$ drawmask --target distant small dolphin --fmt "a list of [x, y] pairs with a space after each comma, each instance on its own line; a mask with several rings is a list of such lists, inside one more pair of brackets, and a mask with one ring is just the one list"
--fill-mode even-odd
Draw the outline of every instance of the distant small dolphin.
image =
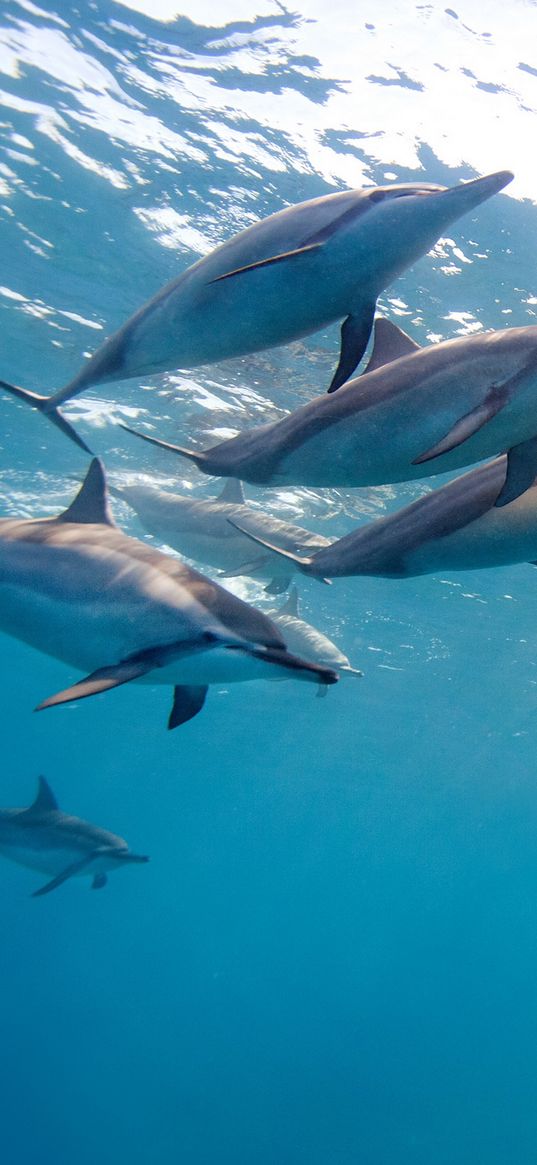
[[195, 562], [217, 568], [227, 577], [243, 575], [272, 581], [265, 589], [273, 595], [288, 589], [292, 572], [280, 557], [265, 551], [252, 557], [252, 543], [227, 519], [232, 519], [252, 533], [276, 542], [285, 549], [313, 553], [330, 544], [330, 540], [299, 527], [270, 516], [246, 504], [240, 482], [230, 478], [216, 499], [203, 499], [170, 493], [150, 484], [110, 484], [110, 492], [126, 501], [135, 512], [145, 530]]
[[340, 674], [362, 677], [364, 672], [352, 667], [348, 658], [332, 641], [315, 627], [300, 617], [298, 593], [297, 588], [293, 586], [284, 604], [278, 609], [269, 612], [271, 618], [281, 629], [288, 648], [295, 653], [318, 664], [329, 666]]
[[537, 475], [537, 325], [514, 328], [450, 340], [422, 349], [390, 321], [381, 318], [375, 322], [375, 345], [366, 373], [348, 383], [334, 395], [316, 399], [279, 421], [267, 424], [198, 453], [137, 433], [142, 439], [192, 460], [205, 474], [236, 477], [261, 485], [362, 486], [386, 484], [442, 473], [509, 450], [506, 481], [494, 504], [505, 505], [530, 486]]
[[450, 224], [505, 187], [514, 176], [507, 170], [449, 188], [423, 183], [357, 189], [329, 195], [286, 208], [247, 228], [194, 264], [150, 299], [96, 351], [66, 387], [48, 397], [0, 381], [0, 386], [48, 416], [64, 433], [87, 451], [87, 446], [57, 410], [60, 405], [93, 385], [182, 368], [188, 368], [273, 347], [302, 337], [342, 318], [340, 361], [328, 391], [334, 391], [351, 376], [366, 349], [378, 296], [398, 275], [427, 252]]
[[[507, 458], [502, 456], [477, 468], [430, 492], [392, 514], [361, 526], [312, 556], [302, 558], [286, 550], [280, 551], [284, 563], [310, 577], [328, 578], [370, 575], [392, 578], [406, 578], [448, 570], [473, 570], [524, 562], [537, 563], [537, 482], [507, 505], [497, 508], [495, 502], [505, 482]], [[265, 548], [265, 543], [256, 537], [255, 541]]]
[[132, 853], [121, 837], [61, 811], [48, 782], [41, 775], [38, 780], [38, 791], [34, 802], [27, 808], [0, 808], [0, 854], [25, 867], [55, 876], [31, 896], [38, 897], [50, 892], [73, 876], [92, 876], [92, 889], [100, 889], [107, 884], [107, 872], [132, 864], [147, 863], [148, 857]]
[[282, 635], [267, 617], [180, 561], [122, 533], [114, 524], [109, 512], [105, 477], [101, 463], [95, 459], [76, 498], [64, 513], [54, 519], [0, 519], [0, 629], [91, 675], [38, 705], [40, 709], [103, 692], [133, 680], [174, 685], [174, 700], [168, 725], [171, 729], [196, 715], [204, 705], [208, 684], [260, 679], [298, 679], [328, 684], [337, 682], [334, 671], [300, 660], [287, 651]]

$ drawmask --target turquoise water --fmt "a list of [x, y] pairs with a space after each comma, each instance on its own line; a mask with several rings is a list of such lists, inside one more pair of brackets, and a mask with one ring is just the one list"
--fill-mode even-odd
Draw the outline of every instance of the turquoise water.
[[[397, 581], [355, 578], [325, 588], [301, 579], [303, 613], [343, 648], [365, 679], [342, 682], [321, 701], [306, 684], [245, 684], [211, 692], [202, 715], [167, 734], [168, 691], [134, 686], [34, 717], [32, 707], [76, 678], [66, 666], [2, 636], [3, 752], [0, 804], [21, 805], [32, 800], [37, 773], [45, 772], [63, 808], [122, 834], [151, 864], [126, 870], [97, 895], [76, 879], [39, 902], [29, 898], [41, 877], [4, 861], [0, 879], [4, 940], [1, 946], [3, 1157], [7, 1165], [226, 1163], [274, 1165], [428, 1165], [536, 1161], [537, 911], [536, 899], [537, 571], [527, 566]], [[466, 0], [456, 10], [406, 3], [302, 2], [299, 10], [265, 0], [185, 3], [175, 23], [152, 19], [126, 4], [3, 2], [0, 53], [2, 99], [0, 181], [2, 377], [46, 393], [65, 383], [90, 351], [161, 285], [233, 232], [290, 203], [361, 183], [422, 180], [447, 184], [511, 166], [517, 182], [465, 220], [382, 297], [381, 308], [421, 342], [535, 321], [537, 276], [535, 138], [535, 3], [482, 5]], [[165, 439], [206, 442], [289, 410], [325, 389], [336, 361], [337, 328], [284, 348], [198, 370], [97, 388], [74, 401], [68, 413], [113, 474], [142, 472], [167, 486], [209, 497], [216, 490], [194, 470], [130, 440], [113, 421], [152, 423]], [[38, 416], [6, 397], [1, 407], [1, 514], [51, 515], [68, 503], [86, 460]], [[330, 537], [346, 533], [358, 520], [390, 511], [422, 491], [417, 483], [373, 490], [246, 490], [249, 500]], [[130, 510], [118, 504], [115, 513], [128, 532], [143, 536]], [[258, 599], [255, 584], [238, 579], [236, 594]]]

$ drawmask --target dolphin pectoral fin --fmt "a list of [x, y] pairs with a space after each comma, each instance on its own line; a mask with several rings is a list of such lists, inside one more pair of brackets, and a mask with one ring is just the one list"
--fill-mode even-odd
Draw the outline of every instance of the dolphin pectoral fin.
[[506, 386], [498, 387], [493, 385], [482, 403], [459, 419], [443, 438], [435, 445], [419, 456], [413, 459], [412, 464], [417, 465], [422, 464], [454, 449], [476, 433], [502, 409], [509, 399], [509, 392]]
[[201, 468], [205, 455], [203, 452], [196, 453], [183, 447], [155, 438], [135, 430], [120, 422], [116, 424], [125, 431], [153, 445], [178, 454], [192, 461]]
[[508, 451], [507, 462], [507, 472], [504, 484], [494, 504], [497, 507], [502, 507], [513, 501], [531, 487], [537, 476], [537, 438], [534, 437], [513, 447]]
[[168, 721], [168, 730], [173, 729], [195, 717], [202, 710], [208, 691], [208, 685], [195, 686], [177, 685], [174, 689], [174, 695], [172, 707]]
[[243, 526], [229, 518], [227, 518], [229, 523], [252, 541], [282, 558], [294, 564], [295, 568], [307, 574], [310, 573], [309, 568], [313, 562], [313, 558], [302, 558], [290, 551], [284, 550], [276, 545], [251, 533]]
[[100, 669], [68, 688], [44, 700], [36, 707], [35, 712], [72, 701], [86, 698], [114, 688], [141, 677], [154, 668], [155, 663], [143, 658], [135, 660], [126, 660], [116, 665]]
[[293, 654], [284, 646], [273, 647], [268, 645], [261, 647], [256, 647], [229, 643], [225, 645], [227, 651], [241, 652], [248, 656], [277, 666], [292, 673], [297, 672], [302, 673], [303, 677], [317, 682], [321, 685], [331, 685], [339, 682], [339, 675], [337, 671], [327, 665], [315, 663]]
[[298, 248], [273, 256], [233, 269], [218, 276], [211, 280], [210, 283], [215, 283], [255, 270], [292, 259], [301, 255], [317, 251], [323, 244], [320, 242], [311, 242]]
[[373, 303], [365, 306], [360, 315], [349, 315], [344, 321], [341, 328], [341, 345], [339, 362], [327, 392], [332, 393], [342, 386], [352, 375], [365, 352], [373, 324], [376, 305], [376, 300]]
[[0, 379], [0, 387], [22, 401], [43, 414], [66, 436], [75, 444], [92, 456], [92, 452], [70, 423], [65, 419], [56, 407], [47, 408], [50, 398], [46, 396], [32, 392], [4, 381]]
[[107, 883], [108, 879], [106, 873], [99, 873], [94, 876], [91, 886], [91, 889], [95, 890], [103, 888]]
[[32, 897], [38, 897], [49, 893], [58, 887], [70, 878], [82, 872], [86, 866], [88, 866], [94, 858], [100, 851], [95, 850], [85, 855], [81, 860], [70, 864], [54, 878], [39, 889], [33, 892]]

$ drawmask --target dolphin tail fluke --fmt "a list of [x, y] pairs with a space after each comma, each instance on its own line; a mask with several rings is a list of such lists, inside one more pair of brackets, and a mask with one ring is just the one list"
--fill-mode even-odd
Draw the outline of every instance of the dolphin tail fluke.
[[75, 444], [92, 456], [92, 451], [78, 434], [71, 424], [65, 419], [56, 407], [48, 405], [51, 398], [11, 384], [0, 379], [0, 388], [8, 392], [44, 415], [66, 436]]
[[119, 421], [118, 426], [127, 432], [147, 442], [148, 443], [180, 455], [192, 461], [201, 469], [203, 469], [203, 461], [206, 455], [202, 452], [197, 453], [186, 448], [152, 437], [137, 430], [131, 428]]

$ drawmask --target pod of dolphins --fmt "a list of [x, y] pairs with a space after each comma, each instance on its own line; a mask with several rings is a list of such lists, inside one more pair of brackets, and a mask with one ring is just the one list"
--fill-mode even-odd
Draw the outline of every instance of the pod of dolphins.
[[[342, 320], [339, 358], [326, 394], [287, 415], [200, 452], [138, 432], [140, 438], [194, 463], [203, 473], [228, 479], [218, 498], [201, 500], [160, 490], [154, 483], [115, 480], [108, 486], [103, 464], [94, 457], [78, 493], [65, 511], [54, 518], [5, 518], [0, 520], [0, 629], [81, 672], [84, 677], [41, 701], [38, 710], [81, 699], [132, 682], [170, 685], [174, 692], [167, 726], [175, 729], [200, 713], [211, 685], [260, 679], [293, 679], [316, 683], [320, 695], [341, 677], [362, 675], [334, 643], [300, 617], [295, 587], [279, 610], [264, 613], [178, 558], [119, 530], [110, 511], [109, 491], [133, 509], [144, 530], [191, 561], [217, 569], [223, 578], [243, 574], [264, 582], [270, 595], [287, 591], [296, 572], [324, 581], [341, 576], [374, 575], [397, 578], [434, 572], [537, 561], [537, 326], [519, 327], [446, 341], [424, 349], [387, 319], [375, 318], [377, 296], [432, 247], [448, 226], [510, 183], [513, 174], [503, 171], [449, 188], [425, 184], [374, 187], [334, 194], [289, 207], [244, 230], [200, 260], [148, 301], [84, 363], [67, 385], [48, 395], [0, 380], [1, 388], [43, 414], [83, 450], [92, 452], [61, 411], [61, 406], [91, 386], [181, 368], [185, 369], [287, 343]], [[43, 895], [77, 874], [91, 875], [93, 888], [104, 886], [108, 870], [149, 860], [131, 853], [124, 839], [61, 812], [45, 779], [40, 777], [37, 798], [28, 809], [0, 809], [0, 854], [53, 876], [36, 894]], [[334, 542], [264, 513], [246, 502], [241, 485], [339, 487], [383, 485], [440, 473], [493, 458], [387, 517], [369, 522]], [[374, 335], [367, 368], [351, 379]]]

